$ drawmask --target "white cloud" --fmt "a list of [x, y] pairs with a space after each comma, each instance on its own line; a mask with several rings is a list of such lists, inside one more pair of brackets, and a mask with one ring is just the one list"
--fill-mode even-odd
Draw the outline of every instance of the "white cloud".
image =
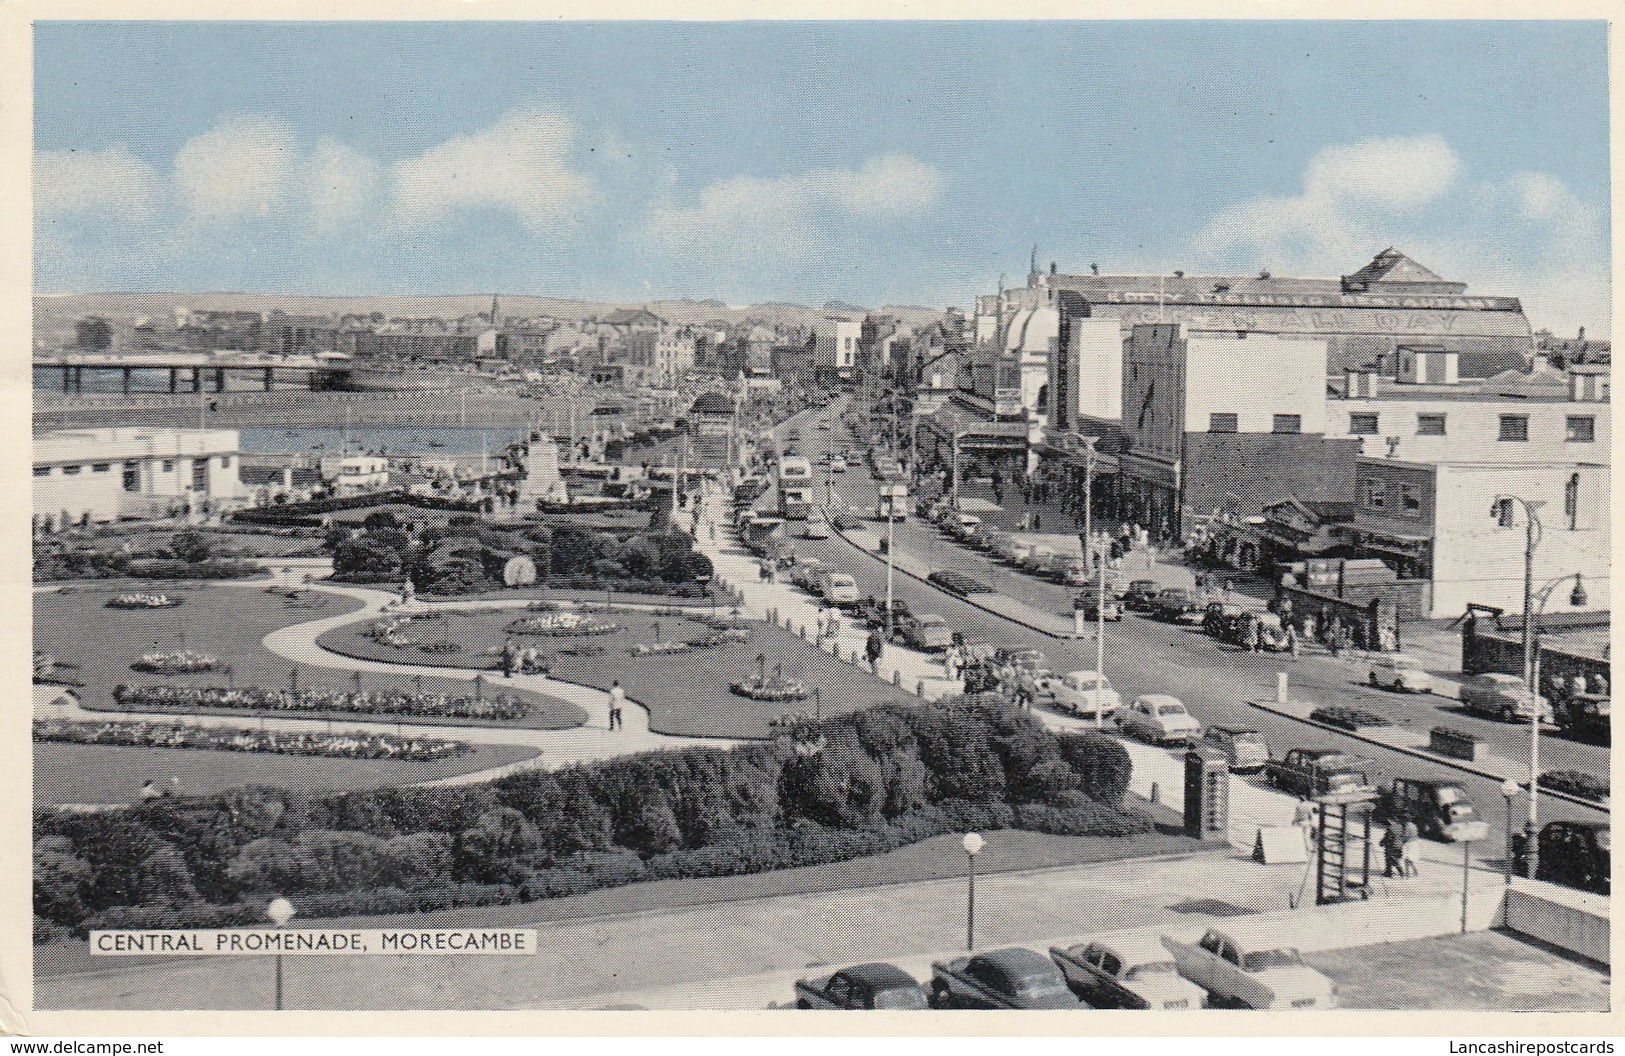
[[1498, 182], [1471, 179], [1458, 155], [1440, 135], [1371, 140], [1325, 148], [1306, 165], [1301, 194], [1262, 196], [1219, 211], [1196, 234], [1181, 267], [1246, 273], [1266, 266], [1278, 274], [1323, 275], [1351, 272], [1390, 244], [1447, 278], [1469, 283], [1469, 293], [1520, 297], [1533, 326], [1570, 334], [1583, 324], [1593, 336], [1606, 334], [1611, 326], [1610, 267], [1605, 212], [1582, 201], [1558, 177], [1537, 171], [1520, 172]]
[[937, 169], [906, 154], [873, 157], [856, 170], [824, 168], [778, 178], [734, 177], [712, 183], [701, 191], [698, 202], [690, 207], [668, 206], [655, 209], [648, 222], [652, 240], [670, 247], [701, 245], [757, 255], [770, 252], [802, 257], [817, 253], [828, 223], [850, 219], [879, 219], [915, 216], [928, 212], [940, 197], [944, 180]]
[[36, 154], [34, 160], [34, 209], [42, 218], [71, 213], [108, 213], [130, 217], [140, 217], [149, 214], [157, 203], [159, 179], [155, 169], [119, 145], [100, 151], [44, 151]]
[[380, 166], [371, 158], [349, 147], [331, 140], [322, 140], [311, 154], [304, 166], [305, 188], [313, 219], [320, 228], [329, 229], [358, 216], [374, 202], [381, 179]]
[[395, 209], [403, 220], [416, 223], [436, 220], [461, 209], [498, 208], [512, 211], [532, 230], [543, 230], [574, 217], [597, 202], [601, 195], [592, 179], [570, 168], [568, 158], [575, 127], [563, 115], [522, 109], [505, 115], [492, 127], [470, 135], [453, 138], [414, 158], [398, 162], [393, 168]]
[[292, 188], [298, 161], [294, 130], [287, 121], [269, 115], [235, 115], [187, 142], [177, 153], [174, 164], [175, 189], [182, 204], [197, 218], [215, 220], [265, 214], [284, 203]]

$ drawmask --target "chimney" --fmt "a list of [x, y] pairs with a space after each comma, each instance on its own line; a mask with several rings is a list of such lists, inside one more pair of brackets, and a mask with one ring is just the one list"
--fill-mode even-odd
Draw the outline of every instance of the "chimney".
[[1378, 393], [1380, 372], [1371, 366], [1345, 368], [1345, 397], [1350, 399], [1375, 397]]

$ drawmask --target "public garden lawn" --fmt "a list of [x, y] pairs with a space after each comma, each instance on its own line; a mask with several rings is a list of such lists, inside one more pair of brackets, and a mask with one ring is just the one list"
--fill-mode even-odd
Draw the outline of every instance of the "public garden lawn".
[[121, 804], [138, 802], [142, 783], [151, 779], [167, 786], [172, 775], [180, 777], [184, 795], [206, 795], [246, 785], [341, 791], [413, 784], [498, 767], [536, 756], [536, 750], [524, 746], [473, 745], [473, 752], [440, 760], [363, 760], [254, 753], [125, 746], [40, 743], [34, 745], [34, 807], [52, 808], [63, 804]]
[[[751, 621], [751, 641], [673, 655], [636, 657], [628, 653], [633, 644], [655, 642], [654, 624], [661, 624], [661, 640], [687, 641], [712, 633], [706, 627], [684, 617], [629, 610], [594, 613], [626, 628], [616, 634], [580, 637], [555, 637], [504, 634], [503, 628], [516, 619], [543, 614], [514, 608], [451, 617], [450, 640], [464, 646], [459, 653], [435, 654], [383, 645], [364, 635], [372, 620], [335, 628], [318, 638], [320, 646], [342, 654], [399, 663], [461, 665], [491, 649], [500, 650], [506, 638], [554, 657], [553, 677], [606, 690], [618, 677], [630, 698], [649, 707], [651, 731], [679, 736], [751, 738], [772, 737], [771, 720], [790, 713], [814, 714], [815, 700], [775, 702], [755, 701], [734, 694], [728, 686], [756, 671], [758, 654], [765, 655], [768, 672], [782, 662], [784, 674], [822, 689], [822, 713], [828, 715], [917, 698], [815, 648], [780, 627]], [[414, 620], [404, 628], [404, 635], [428, 642], [446, 637], [445, 617]], [[602, 656], [580, 657], [561, 655], [561, 650], [575, 646], [602, 646]]]
[[[261, 642], [268, 633], [287, 626], [342, 614], [362, 607], [358, 600], [316, 591], [303, 591], [296, 605], [284, 595], [256, 587], [188, 585], [149, 581], [111, 589], [99, 582], [93, 589], [81, 581], [70, 591], [34, 595], [34, 648], [51, 653], [62, 664], [77, 665], [61, 673], [85, 684], [76, 692], [86, 709], [113, 710], [112, 690], [116, 686], [170, 685], [196, 687], [286, 687], [296, 667], [300, 687], [356, 688], [355, 676], [337, 668], [296, 664], [267, 650]], [[384, 692], [469, 693], [468, 679], [425, 676], [420, 679], [395, 672], [361, 672], [360, 689]], [[487, 724], [543, 729], [571, 729], [585, 722], [585, 713], [574, 704], [534, 694], [504, 690], [530, 700], [531, 711], [523, 720]], [[175, 652], [184, 649], [209, 654], [221, 663], [214, 671], [172, 676], [136, 671], [130, 665], [146, 652]], [[133, 589], [185, 598], [178, 607], [153, 610], [124, 610], [105, 607], [109, 598]], [[195, 712], [239, 716], [247, 726], [258, 712], [250, 709], [199, 709]], [[483, 725], [477, 720], [412, 717], [412, 724]], [[340, 713], [330, 716], [336, 720], [391, 722], [393, 717]], [[326, 712], [270, 712], [273, 716], [322, 719]], [[185, 711], [152, 709], [154, 717], [183, 715]], [[433, 665], [430, 654], [417, 654]], [[230, 681], [222, 669], [232, 667]]]

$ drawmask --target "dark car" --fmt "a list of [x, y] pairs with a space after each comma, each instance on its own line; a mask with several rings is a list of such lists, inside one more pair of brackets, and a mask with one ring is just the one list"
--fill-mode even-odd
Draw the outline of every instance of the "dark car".
[[1414, 822], [1422, 836], [1448, 842], [1474, 842], [1488, 837], [1488, 824], [1480, 816], [1464, 785], [1454, 778], [1415, 778], [1401, 777], [1382, 790], [1377, 802], [1376, 818], [1380, 821], [1403, 818]]
[[1197, 598], [1189, 591], [1182, 588], [1167, 588], [1159, 591], [1151, 601], [1151, 615], [1155, 618], [1171, 622], [1187, 621], [1194, 618], [1199, 620], [1203, 615], [1203, 610]]
[[798, 980], [794, 985], [797, 1008], [831, 1010], [923, 1010], [929, 1008], [926, 990], [910, 975], [894, 965], [883, 963], [872, 963], [850, 967], [826, 977]]
[[938, 1008], [1008, 1009], [1071, 1009], [1088, 1008], [1072, 992], [1063, 973], [1049, 958], [1030, 950], [1019, 948], [1006, 948], [934, 964], [931, 986], [932, 1004]]
[[[886, 623], [886, 606], [884, 600], [870, 596], [859, 602], [854, 611], [854, 615], [871, 627], [883, 627]], [[901, 599], [894, 599], [892, 603], [892, 621], [894, 626], [913, 615], [909, 605]]]
[[[1538, 860], [1536, 879], [1609, 896], [1611, 885], [1611, 828], [1607, 822], [1573, 821], [1556, 821], [1543, 826], [1537, 837]], [[1514, 863], [1516, 871], [1527, 874], [1527, 837], [1520, 833], [1514, 837]]]
[[1146, 579], [1137, 579], [1130, 582], [1121, 599], [1124, 608], [1132, 612], [1145, 613], [1151, 610], [1153, 600], [1162, 587], [1155, 581]]
[[1375, 765], [1367, 760], [1350, 755], [1338, 749], [1324, 748], [1293, 748], [1280, 760], [1270, 760], [1265, 765], [1265, 775], [1269, 784], [1293, 795], [1305, 798], [1334, 793], [1351, 793], [1367, 789], [1373, 797], [1376, 792], [1369, 775]]
[[929, 574], [928, 581], [950, 593], [962, 597], [975, 593], [991, 593], [993, 589], [983, 582], [968, 575], [952, 570], [937, 570]]

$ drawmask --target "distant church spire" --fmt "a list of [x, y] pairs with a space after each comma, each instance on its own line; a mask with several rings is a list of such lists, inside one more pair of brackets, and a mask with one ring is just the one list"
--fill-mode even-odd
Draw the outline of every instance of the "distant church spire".
[[1029, 287], [1036, 286], [1039, 280], [1038, 261], [1038, 245], [1035, 243], [1032, 248], [1030, 260], [1030, 266], [1028, 278], [1028, 283]]
[[499, 315], [499, 308], [498, 295], [494, 292], [490, 310], [490, 322], [493, 327], [497, 326]]

